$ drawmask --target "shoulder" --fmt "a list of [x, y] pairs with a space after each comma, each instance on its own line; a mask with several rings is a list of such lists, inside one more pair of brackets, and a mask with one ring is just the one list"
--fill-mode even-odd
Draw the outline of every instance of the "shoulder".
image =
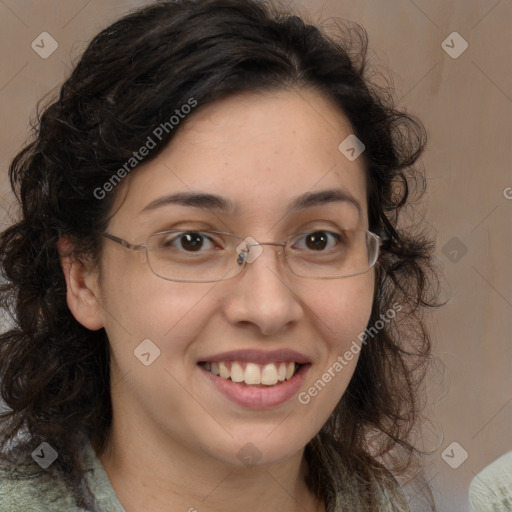
[[470, 499], [474, 512], [508, 511], [512, 510], [512, 452], [509, 452], [498, 459], [486, 467], [479, 473], [475, 477], [471, 482], [469, 491]]
[[55, 512], [65, 510], [70, 512], [79, 510], [76, 506], [75, 502], [64, 483], [51, 477], [49, 472], [38, 465], [29, 455], [28, 458], [15, 449], [7, 454], [0, 454], [0, 512]]

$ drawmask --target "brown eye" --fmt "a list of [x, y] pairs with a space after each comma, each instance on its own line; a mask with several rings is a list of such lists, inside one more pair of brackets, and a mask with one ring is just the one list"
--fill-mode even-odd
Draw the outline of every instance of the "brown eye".
[[326, 233], [322, 232], [316, 232], [306, 236], [306, 245], [309, 249], [316, 250], [324, 250], [328, 242], [327, 238]]
[[211, 238], [200, 232], [181, 232], [171, 238], [165, 239], [162, 244], [162, 247], [167, 248], [173, 248], [187, 252], [202, 252], [206, 249], [211, 249], [213, 245], [213, 241]]
[[329, 249], [335, 246], [340, 239], [340, 235], [324, 231], [319, 231], [315, 232], [309, 233], [302, 237], [302, 241], [304, 242], [305, 248], [311, 251], [316, 251], [323, 252], [326, 248]]

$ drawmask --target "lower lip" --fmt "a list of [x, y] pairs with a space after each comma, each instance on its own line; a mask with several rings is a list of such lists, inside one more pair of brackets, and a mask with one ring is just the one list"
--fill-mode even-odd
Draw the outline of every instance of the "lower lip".
[[243, 407], [257, 409], [266, 409], [276, 407], [282, 405], [295, 395], [299, 391], [311, 364], [304, 364], [294, 376], [288, 380], [269, 387], [253, 387], [228, 380], [215, 375], [199, 366], [200, 369], [210, 381], [226, 398]]

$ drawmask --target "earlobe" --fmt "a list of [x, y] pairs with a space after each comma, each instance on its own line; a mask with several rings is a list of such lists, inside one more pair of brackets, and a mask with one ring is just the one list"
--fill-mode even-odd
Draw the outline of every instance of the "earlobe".
[[100, 304], [99, 290], [96, 273], [92, 272], [85, 263], [72, 255], [72, 246], [67, 238], [61, 237], [57, 244], [60, 256], [62, 269], [65, 277], [67, 293], [66, 295], [68, 306], [76, 320], [85, 327], [91, 330], [96, 330], [104, 327], [102, 312]]

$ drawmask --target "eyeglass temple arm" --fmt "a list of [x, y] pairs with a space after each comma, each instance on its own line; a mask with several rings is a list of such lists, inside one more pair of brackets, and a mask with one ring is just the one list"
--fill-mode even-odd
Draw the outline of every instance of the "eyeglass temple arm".
[[146, 243], [140, 244], [132, 244], [123, 239], [120, 238], [110, 234], [110, 233], [105, 232], [100, 233], [107, 238], [117, 243], [130, 250], [134, 251], [138, 251], [145, 250], [146, 248]]

